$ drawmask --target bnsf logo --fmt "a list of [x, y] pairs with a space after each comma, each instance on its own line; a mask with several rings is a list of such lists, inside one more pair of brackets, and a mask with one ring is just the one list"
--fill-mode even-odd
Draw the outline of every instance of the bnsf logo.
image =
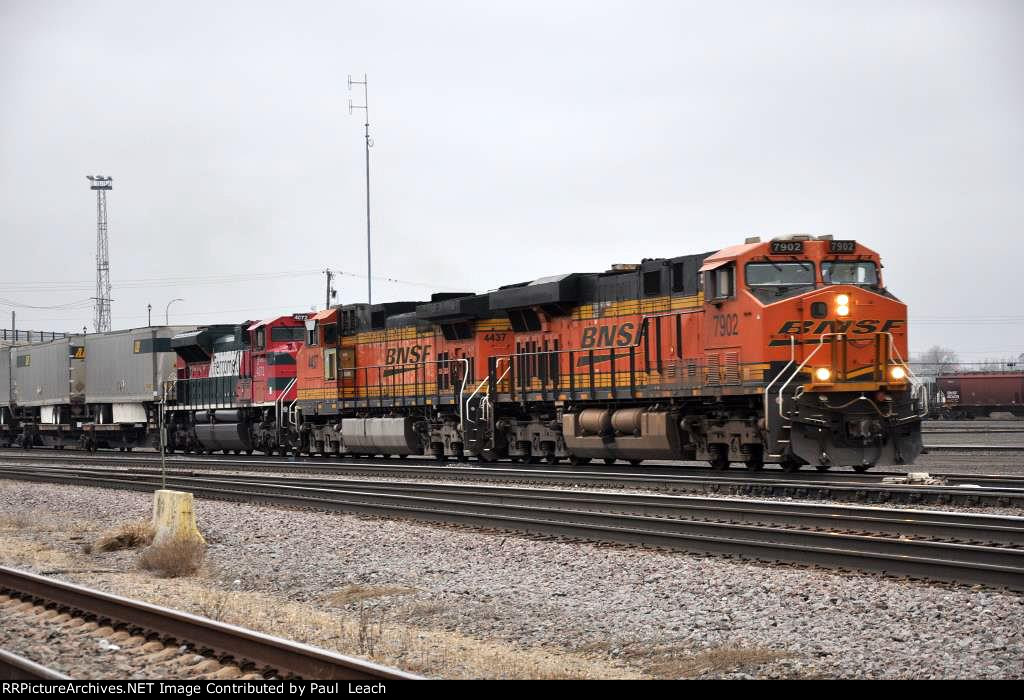
[[431, 349], [431, 345], [416, 345], [409, 347], [387, 348], [385, 364], [401, 364], [414, 363], [428, 360]]
[[878, 332], [888, 332], [896, 329], [905, 324], [905, 319], [881, 321], [877, 320], [841, 321], [837, 320], [815, 321], [786, 321], [777, 333], [781, 334], [801, 334], [844, 333], [848, 332], [862, 334]]
[[623, 347], [629, 346], [634, 342], [635, 334], [635, 327], [633, 323], [627, 322], [620, 325], [614, 324], [610, 325], [586, 327], [583, 331], [581, 342], [581, 348], [606, 347], [614, 346]]

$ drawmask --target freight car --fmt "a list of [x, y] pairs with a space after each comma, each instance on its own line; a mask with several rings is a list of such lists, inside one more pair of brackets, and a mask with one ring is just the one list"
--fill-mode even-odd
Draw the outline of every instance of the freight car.
[[998, 371], [990, 372], [980, 371], [978, 372], [944, 373], [936, 376], [935, 387], [938, 400], [933, 411], [933, 417], [952, 420], [986, 417], [995, 412], [1012, 414], [1017, 417], [1024, 417], [1024, 371]]
[[[174, 443], [192, 449], [288, 449], [311, 454], [404, 455], [584, 463], [593, 460], [706, 460], [718, 469], [742, 461], [753, 471], [772, 461], [784, 467], [850, 465], [857, 469], [913, 462], [921, 449], [920, 420], [927, 412], [927, 393], [903, 360], [907, 353], [906, 307], [883, 285], [879, 255], [856, 241], [796, 236], [762, 242], [757, 238], [721, 251], [615, 266], [602, 273], [572, 273], [511, 285], [483, 294], [436, 295], [428, 302], [344, 305], [291, 319], [287, 342], [275, 350], [290, 369], [280, 392], [257, 400], [248, 387], [259, 380], [256, 355], [241, 355], [241, 368], [228, 382], [236, 391], [211, 404], [185, 403], [177, 412]], [[209, 343], [195, 355], [175, 338], [180, 357], [179, 400], [192, 394], [192, 382], [217, 381], [201, 374], [218, 353]], [[236, 329], [235, 344], [257, 344], [255, 325]]]
[[125, 450], [157, 443], [158, 408], [165, 387], [173, 388], [176, 357], [170, 347], [170, 338], [186, 328], [177, 326], [138, 328], [107, 333], [73, 335], [49, 342], [0, 348], [0, 443], [7, 446], [64, 448], [70, 445], [92, 450], [103, 447]]

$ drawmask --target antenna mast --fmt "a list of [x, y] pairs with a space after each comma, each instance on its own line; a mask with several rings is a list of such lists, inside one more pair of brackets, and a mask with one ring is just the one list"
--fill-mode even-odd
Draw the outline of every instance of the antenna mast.
[[94, 325], [96, 333], [109, 332], [111, 328], [111, 292], [106, 192], [112, 189], [112, 177], [97, 175], [90, 175], [86, 178], [91, 182], [90, 189], [96, 191], [97, 196], [96, 291], [94, 313]]
[[371, 248], [371, 240], [370, 231], [371, 227], [370, 210], [370, 149], [373, 145], [369, 130], [368, 101], [368, 81], [365, 73], [363, 81], [354, 81], [351, 75], [348, 76], [348, 88], [351, 93], [352, 85], [362, 85], [364, 92], [364, 105], [354, 105], [350, 98], [349, 103], [349, 110], [350, 116], [355, 109], [363, 109], [365, 116], [365, 147], [366, 169], [366, 200], [367, 222], [367, 272], [368, 294], [368, 304], [372, 304]]

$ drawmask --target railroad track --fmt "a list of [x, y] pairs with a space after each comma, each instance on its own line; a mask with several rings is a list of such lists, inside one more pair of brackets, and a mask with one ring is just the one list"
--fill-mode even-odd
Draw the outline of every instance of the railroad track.
[[[0, 567], [0, 610], [13, 615], [34, 616], [42, 625], [44, 619], [62, 617], [60, 623], [84, 620], [97, 626], [123, 631], [122, 637], [142, 637], [146, 644], [161, 643], [166, 649], [200, 655], [227, 665], [236, 666], [240, 672], [266, 679], [277, 678], [297, 678], [339, 680], [379, 680], [412, 679], [416, 676], [370, 662], [252, 631], [163, 607], [129, 599], [8, 567]], [[0, 677], [40, 679], [53, 678], [54, 671], [9, 653], [0, 655]], [[197, 668], [207, 669], [202, 663]]]
[[[341, 486], [338, 481], [279, 477], [268, 478], [216, 475], [202, 477], [167, 475], [167, 487], [190, 491], [199, 497], [327, 511], [401, 518], [495, 530], [514, 530], [540, 535], [746, 557], [752, 559], [867, 571], [933, 580], [994, 586], [1024, 591], [1024, 518], [828, 505], [690, 498], [651, 494], [612, 494], [596, 492], [366, 481]], [[160, 485], [160, 476], [126, 472], [0, 467], [0, 477], [147, 491]]]
[[51, 681], [70, 680], [72, 678], [18, 655], [0, 649], [0, 681]]
[[[946, 486], [920, 486], [881, 483], [884, 476], [906, 476], [901, 472], [883, 472], [872, 474], [808, 472], [797, 477], [780, 472], [715, 472], [707, 468], [651, 468], [619, 471], [612, 467], [556, 469], [527, 466], [511, 467], [424, 464], [416, 465], [389, 460], [355, 462], [303, 461], [276, 461], [271, 459], [201, 458], [176, 457], [167, 461], [168, 469], [181, 474], [230, 471], [326, 474], [333, 477], [352, 476], [406, 479], [432, 479], [457, 482], [465, 481], [576, 487], [636, 489], [673, 493], [707, 493], [719, 495], [764, 497], [813, 498], [863, 503], [890, 503], [956, 505], [987, 507], [1024, 507], [1024, 476], [957, 474], [942, 475]], [[153, 456], [81, 455], [30, 451], [16, 454], [0, 452], [0, 465], [22, 466], [34, 464], [134, 469], [157, 467], [159, 458]]]

